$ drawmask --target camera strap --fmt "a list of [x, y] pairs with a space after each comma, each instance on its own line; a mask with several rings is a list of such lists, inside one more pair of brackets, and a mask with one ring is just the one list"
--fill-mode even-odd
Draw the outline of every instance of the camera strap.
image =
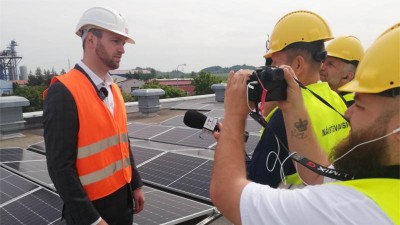
[[319, 100], [327, 106], [329, 107], [339, 114], [345, 121], [350, 122], [345, 116], [338, 111], [328, 102], [320, 96], [311, 90], [309, 89], [305, 86], [299, 81], [295, 79], [295, 80], [299, 85], [302, 88], [307, 90], [312, 94]]
[[274, 131], [269, 125], [268, 123], [259, 113], [252, 111], [249, 115], [255, 120], [263, 127], [272, 131], [272, 132], [279, 142], [288, 153], [289, 154], [291, 159], [297, 162], [315, 173], [325, 177], [327, 177], [341, 181], [350, 180], [354, 179], [354, 176], [347, 174], [347, 173], [323, 166], [317, 163], [312, 161], [296, 152], [290, 152], [288, 148], [285, 145], [279, 138]]

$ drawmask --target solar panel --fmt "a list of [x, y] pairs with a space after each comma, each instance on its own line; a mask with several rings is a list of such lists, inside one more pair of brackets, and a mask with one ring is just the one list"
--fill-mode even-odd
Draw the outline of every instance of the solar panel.
[[45, 145], [44, 141], [40, 141], [42, 142], [39, 142], [35, 144], [29, 146], [28, 149], [32, 150], [36, 152], [44, 154], [46, 153], [45, 149]]
[[169, 107], [172, 109], [191, 110], [199, 110], [203, 108], [207, 107], [207, 104], [197, 103], [181, 103], [175, 106]]
[[205, 200], [209, 200], [208, 188], [210, 179], [211, 163], [209, 160], [197, 157], [169, 152], [156, 158], [141, 166], [140, 171], [143, 181], [155, 185], [173, 190]]
[[138, 146], [132, 146], [131, 144], [131, 148], [133, 155], [133, 157], [138, 168], [141, 164], [142, 164], [158, 155], [162, 154], [164, 151], [147, 148], [142, 147]]
[[187, 150], [196, 149], [190, 147], [179, 145], [167, 143], [158, 142], [146, 140], [135, 139], [131, 139], [131, 145], [136, 146], [144, 147], [158, 150], [169, 151]]
[[152, 225], [169, 224], [173, 224], [184, 223], [185, 221], [205, 215], [210, 215], [214, 212], [214, 207], [177, 196], [168, 193], [153, 189], [146, 189], [145, 195], [146, 199], [144, 210], [138, 214], [134, 214], [134, 224], [141, 225]]
[[140, 171], [142, 178], [147, 181], [155, 184], [159, 184], [163, 186], [167, 186], [176, 180], [182, 177], [202, 164], [208, 160], [206, 160], [201, 158], [168, 152], [167, 153], [141, 166]]
[[174, 128], [170, 130], [169, 130], [166, 132], [160, 134], [150, 139], [150, 140], [155, 141], [175, 144], [181, 140], [190, 136], [191, 135], [195, 134], [198, 130], [193, 129], [189, 128]]
[[205, 132], [201, 130], [200, 131], [198, 130], [197, 132], [177, 142], [179, 144], [196, 147], [205, 148], [210, 148], [214, 146], [216, 142], [216, 141], [212, 134]]
[[210, 117], [218, 118], [222, 118], [224, 115], [224, 109], [214, 109], [210, 111], [211, 112], [205, 113], [205, 114]]
[[255, 133], [259, 134], [261, 129], [261, 125], [256, 121], [252, 118], [250, 118], [246, 120], [246, 131], [250, 132], [251, 133]]
[[48, 190], [40, 188], [27, 195], [19, 198], [15, 198], [15, 201], [10, 201], [5, 204], [1, 205], [0, 212], [1, 223], [5, 225], [24, 224], [34, 225], [53, 224], [65, 224], [64, 222], [60, 221], [62, 205], [63, 205], [61, 198], [54, 193]]
[[170, 184], [168, 187], [179, 190], [185, 192], [189, 195], [200, 198], [206, 200], [210, 200], [209, 190], [213, 160], [209, 160], [204, 163], [183, 177]]
[[183, 121], [183, 117], [185, 116], [182, 115], [178, 115], [176, 116], [171, 118], [160, 123], [163, 125], [178, 126], [184, 126], [182, 127], [186, 126]]
[[188, 155], [192, 155], [192, 156], [205, 158], [213, 160], [215, 151], [213, 149], [195, 148], [194, 149], [190, 149], [184, 150], [174, 151], [174, 152]]
[[155, 125], [151, 125], [149, 126], [144, 128], [136, 131], [129, 132], [128, 135], [128, 136], [132, 138], [145, 139], [147, 140], [154, 136], [167, 131], [171, 129], [172, 127], [167, 126]]
[[14, 162], [18, 161], [37, 160], [41, 160], [45, 159], [45, 156], [41, 154], [34, 152], [22, 149], [23, 148], [1, 148], [0, 151], [0, 162]]
[[53, 183], [52, 182], [48, 173], [47, 167], [46, 160], [42, 160], [40, 161], [32, 161], [14, 162], [4, 163], [2, 164], [3, 166], [24, 177], [39, 183], [44, 186], [54, 189]]
[[246, 143], [245, 144], [245, 149], [247, 153], [247, 154], [251, 155], [252, 154], [260, 139], [260, 136], [256, 135], [249, 135], [249, 137]]
[[6, 202], [36, 189], [40, 187], [39, 186], [35, 184], [8, 171], [3, 168], [0, 168], [0, 176], [1, 174], [0, 184], [1, 190], [0, 188], [1, 193], [0, 198], [0, 205], [2, 205]]
[[224, 109], [224, 107], [223, 103], [217, 103], [213, 102], [213, 103], [208, 104], [204, 107], [201, 108], [201, 110], [211, 110], [220, 109]]
[[134, 132], [140, 131], [140, 130], [150, 126], [149, 124], [137, 123], [130, 123], [127, 125], [128, 133], [128, 134]]

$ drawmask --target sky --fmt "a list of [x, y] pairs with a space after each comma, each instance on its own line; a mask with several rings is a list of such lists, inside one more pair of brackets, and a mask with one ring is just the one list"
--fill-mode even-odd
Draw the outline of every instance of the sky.
[[207, 67], [216, 66], [228, 67], [243, 64], [259, 66], [264, 64], [265, 43], [275, 24], [283, 15], [296, 10], [308, 10], [317, 13], [327, 21], [334, 36], [353, 35], [360, 39], [366, 50], [381, 33], [396, 23], [400, 22], [400, 0], [382, 0], [378, 1], [352, 0], [319, 1], [307, 0], [140, 0], [0, 0], [0, 51], [5, 50], [13, 39], [20, 45], [16, 48], [19, 55], [23, 57], [18, 66], [27, 66], [29, 71], [35, 71], [37, 67], [44, 69], [54, 69], [58, 72], [62, 69], [69, 70], [82, 56], [81, 39], [75, 35], [75, 27], [84, 11], [94, 6], [112, 7], [123, 14], [128, 22], [129, 30], [135, 41], [135, 45], [125, 44], [125, 52], [119, 69], [133, 69], [137, 67], [151, 67], [159, 71], [168, 72], [178, 69], [186, 73], [195, 72]]

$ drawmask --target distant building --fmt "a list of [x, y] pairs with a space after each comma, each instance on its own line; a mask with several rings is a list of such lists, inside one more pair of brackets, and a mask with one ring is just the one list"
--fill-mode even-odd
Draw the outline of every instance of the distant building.
[[4, 80], [0, 80], [0, 96], [7, 95], [12, 95], [13, 93], [13, 82]]
[[113, 70], [109, 71], [109, 72], [111, 76], [116, 75], [124, 77], [126, 77], [126, 74], [133, 74], [137, 73], [146, 74], [151, 74], [151, 72], [152, 71], [148, 70], [143, 69], [145, 70], [139, 69], [141, 70], [134, 69], [130, 69], [132, 70]]
[[10, 82], [15, 83], [21, 86], [26, 86], [28, 84], [28, 80], [13, 80]]
[[195, 87], [192, 84], [192, 78], [176, 78], [174, 79], [154, 79], [157, 81], [161, 84], [164, 85], [169, 86], [176, 87], [184, 91], [188, 95], [193, 95]]
[[121, 82], [118, 82], [117, 84], [122, 91], [127, 94], [131, 94], [132, 91], [136, 89], [139, 89], [143, 84], [144, 86], [145, 82], [141, 80], [133, 79], [128, 79]]
[[117, 75], [111, 75], [112, 79], [113, 79], [114, 83], [119, 83], [124, 81], [128, 79], [125, 77], [124, 77]]

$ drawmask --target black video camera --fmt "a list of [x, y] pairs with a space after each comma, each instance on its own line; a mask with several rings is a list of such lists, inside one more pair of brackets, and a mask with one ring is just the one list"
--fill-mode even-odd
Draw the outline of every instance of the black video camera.
[[268, 91], [266, 97], [266, 101], [272, 101], [285, 100], [287, 94], [286, 92], [287, 88], [287, 84], [284, 78], [284, 74], [283, 69], [277, 67], [269, 66], [263, 66], [257, 68], [250, 76], [247, 82], [248, 84], [251, 83], [248, 87], [248, 101], [259, 102], [260, 103], [263, 89], [260, 83], [261, 82], [265, 89]]

